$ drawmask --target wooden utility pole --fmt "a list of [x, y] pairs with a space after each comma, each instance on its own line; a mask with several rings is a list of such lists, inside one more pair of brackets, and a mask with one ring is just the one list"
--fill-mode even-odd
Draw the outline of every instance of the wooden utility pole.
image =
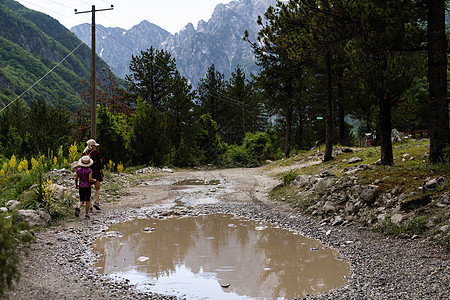
[[91, 45], [91, 77], [90, 81], [91, 81], [90, 89], [91, 101], [90, 105], [91, 113], [91, 138], [96, 140], [96, 93], [95, 95], [96, 89], [96, 73], [95, 71], [96, 67], [95, 58], [96, 52], [95, 47], [96, 43], [95, 30], [95, 12], [110, 10], [113, 10], [113, 5], [111, 5], [111, 8], [104, 9], [100, 9], [96, 10], [94, 5], [92, 5], [92, 10], [88, 11], [83, 11], [79, 12], [75, 8], [75, 14], [92, 13], [92, 22]]

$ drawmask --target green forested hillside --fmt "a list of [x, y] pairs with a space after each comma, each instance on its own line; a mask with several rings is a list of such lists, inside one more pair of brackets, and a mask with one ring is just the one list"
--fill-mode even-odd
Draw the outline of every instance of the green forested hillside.
[[[2, 108], [19, 95], [51, 69], [81, 43], [76, 36], [54, 19], [42, 13], [30, 10], [12, 0], [0, 0], [0, 104]], [[75, 105], [78, 101], [78, 93], [85, 87], [80, 82], [81, 77], [89, 81], [90, 71], [90, 50], [86, 45], [82, 45], [50, 74], [39, 83], [23, 97], [28, 102], [34, 99], [39, 99], [50, 102], [56, 99]], [[98, 72], [108, 65], [98, 57], [96, 66]]]

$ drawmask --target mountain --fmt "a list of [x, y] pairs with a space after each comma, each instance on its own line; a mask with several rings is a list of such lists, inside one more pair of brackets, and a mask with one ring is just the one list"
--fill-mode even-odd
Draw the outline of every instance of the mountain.
[[[128, 68], [132, 55], [139, 55], [141, 50], [145, 50], [152, 46], [159, 45], [170, 36], [169, 32], [147, 21], [144, 21], [128, 30], [116, 27], [112, 28], [108, 28], [96, 23], [96, 52], [103, 60], [107, 62], [117, 76], [124, 78], [126, 73], [128, 72]], [[91, 24], [85, 23], [72, 28], [71, 31], [82, 40], [90, 47], [91, 45]]]
[[[214, 63], [217, 71], [223, 73], [227, 79], [238, 64], [241, 66], [247, 75], [257, 71], [252, 51], [248, 42], [242, 40], [245, 30], [248, 30], [251, 39], [255, 40], [260, 28], [256, 22], [258, 16], [263, 16], [269, 6], [276, 6], [276, 0], [238, 0], [225, 4], [217, 5], [209, 21], [199, 21], [196, 29], [192, 23], [187, 24], [181, 31], [173, 35], [154, 24], [144, 21], [128, 30], [117, 28], [106, 28], [97, 24], [96, 51], [112, 68], [117, 76], [124, 78], [128, 71], [128, 65], [132, 55], [140, 55], [140, 51], [144, 51], [152, 46], [158, 49], [163, 49], [170, 52], [175, 59], [180, 73], [195, 85], [205, 75], [208, 68]], [[86, 23], [74, 27], [70, 30], [89, 45], [91, 25]]]
[[[22, 97], [27, 101], [38, 98], [47, 101], [60, 100], [73, 106], [80, 100], [78, 95], [86, 86], [81, 83], [81, 79], [88, 82], [90, 77], [90, 62], [91, 50], [85, 45], [71, 32], [50, 16], [26, 8], [14, 0], [0, 0], [0, 104], [2, 108], [35, 83], [44, 75], [49, 73]], [[108, 66], [105, 62], [98, 58], [96, 63], [97, 73], [101, 75], [101, 70]], [[56, 67], [59, 62], [67, 56], [66, 60]], [[70, 54], [76, 47], [77, 50]]]

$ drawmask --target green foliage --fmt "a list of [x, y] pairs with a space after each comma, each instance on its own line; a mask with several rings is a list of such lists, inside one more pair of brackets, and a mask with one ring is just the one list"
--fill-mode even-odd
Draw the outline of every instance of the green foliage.
[[198, 148], [199, 152], [199, 159], [201, 164], [205, 164], [209, 163], [216, 164], [220, 164], [219, 158], [222, 153], [226, 150], [226, 145], [222, 140], [218, 132], [218, 128], [217, 123], [213, 120], [209, 114], [204, 114], [198, 119], [195, 124], [195, 130], [194, 141]]
[[387, 235], [400, 236], [405, 236], [410, 237], [414, 235], [421, 235], [427, 231], [427, 220], [426, 216], [420, 216], [408, 219], [407, 221], [402, 224], [396, 224], [392, 222], [390, 216], [386, 216], [384, 221], [383, 221], [376, 227], [376, 231]]
[[222, 157], [222, 161], [225, 166], [230, 167], [238, 166], [239, 167], [253, 167], [260, 166], [265, 160], [270, 159], [274, 159], [275, 154], [269, 134], [260, 132], [256, 133], [247, 133], [245, 137], [241, 146], [235, 145], [231, 145], [226, 152]]
[[97, 111], [98, 119], [98, 131], [97, 129], [98, 139], [102, 144], [102, 158], [106, 162], [110, 160], [118, 162], [120, 161], [125, 162], [129, 160], [129, 151], [130, 129], [125, 117], [123, 114], [113, 113], [106, 107], [100, 106]]
[[169, 152], [170, 146], [167, 142], [166, 129], [163, 117], [161, 113], [155, 109], [154, 105], [148, 106], [146, 101], [143, 101], [138, 97], [136, 112], [135, 117], [134, 115], [133, 131], [130, 144], [135, 146], [131, 149], [132, 155], [132, 160], [134, 164], [147, 164], [152, 163], [158, 165], [164, 164], [164, 155]]
[[256, 167], [260, 165], [257, 159], [253, 156], [247, 151], [243, 147], [235, 145], [231, 145], [228, 149], [222, 158], [222, 162], [225, 166], [230, 167]]
[[137, 56], [133, 55], [129, 67], [131, 72], [130, 75], [126, 75], [126, 82], [129, 87], [129, 91], [136, 97], [140, 97], [150, 105], [157, 107], [159, 111], [165, 106], [165, 102], [170, 93], [170, 85], [172, 76], [175, 74], [176, 66], [174, 59], [171, 57], [170, 53], [164, 50], [159, 50], [151, 47], [146, 51], [141, 51], [141, 55]]
[[20, 251], [17, 250], [20, 243], [19, 227], [12, 224], [12, 217], [5, 214], [0, 214], [0, 269], [2, 272], [0, 279], [0, 297], [3, 297], [7, 290], [12, 289], [14, 282], [18, 280], [20, 276], [19, 268], [20, 258]]
[[445, 164], [449, 164], [450, 166], [450, 145], [446, 147], [443, 150], [443, 154], [444, 162]]
[[290, 185], [290, 183], [296, 179], [299, 174], [298, 173], [294, 171], [290, 171], [290, 172], [283, 174], [283, 182], [284, 186], [286, 186]]
[[69, 112], [65, 106], [60, 103], [55, 106], [50, 105], [40, 100], [32, 102], [30, 107], [28, 108], [20, 101], [11, 106], [0, 115], [0, 151], [8, 156], [13, 154], [23, 157], [29, 157], [38, 153], [45, 153], [49, 150], [57, 152], [59, 145], [68, 145], [73, 128]]
[[[0, 84], [0, 103], [3, 107], [23, 92], [51, 69], [80, 44], [78, 38], [56, 20], [42, 13], [31, 10], [12, 0], [2, 0], [0, 4], [0, 59], [0, 76], [2, 80]], [[60, 65], [50, 73], [25, 94], [23, 98], [28, 102], [34, 99], [38, 98], [46, 102], [61, 98], [62, 102], [68, 105], [72, 110], [81, 101], [77, 94], [83, 89], [79, 82], [81, 78], [89, 78], [90, 71], [89, 64], [84, 63], [90, 59], [90, 50], [86, 45], [82, 45]], [[97, 58], [96, 66], [98, 71], [107, 66], [101, 58]]]
[[199, 161], [196, 154], [197, 150], [188, 143], [187, 143], [182, 139], [178, 148], [173, 148], [169, 154], [167, 160], [169, 164], [181, 167], [195, 166], [199, 164]]

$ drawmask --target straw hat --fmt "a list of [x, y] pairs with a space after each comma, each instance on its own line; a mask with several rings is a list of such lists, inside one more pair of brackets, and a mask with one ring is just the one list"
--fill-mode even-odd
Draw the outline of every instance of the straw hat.
[[82, 167], [88, 167], [92, 165], [93, 164], [93, 160], [87, 155], [83, 156], [78, 160], [78, 165]]
[[98, 147], [100, 145], [93, 139], [88, 140], [86, 143], [88, 146], [92, 146], [94, 145]]

